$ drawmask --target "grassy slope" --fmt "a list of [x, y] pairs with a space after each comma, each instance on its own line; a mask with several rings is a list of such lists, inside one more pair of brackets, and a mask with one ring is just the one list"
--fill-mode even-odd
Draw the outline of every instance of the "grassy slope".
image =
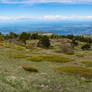
[[[62, 53], [57, 53], [53, 51], [57, 49], [57, 48], [60, 43], [56, 41], [52, 44], [56, 46], [56, 48], [47, 50], [45, 49], [25, 50], [27, 49], [21, 50], [17, 50], [13, 48], [13, 50], [10, 45], [10, 48], [1, 48], [0, 51], [0, 92], [92, 92], [92, 82], [90, 81], [86, 81], [85, 78], [82, 78], [80, 79], [74, 76], [65, 74], [61, 74], [56, 71], [55, 72], [55, 68], [60, 67], [58, 66], [71, 65], [75, 65], [84, 66], [86, 66], [79, 62], [84, 60], [91, 61], [92, 59], [92, 51], [86, 52], [80, 51], [78, 48], [76, 51], [77, 54], [82, 53], [87, 53], [87, 56], [81, 57], [79, 56], [81, 55], [75, 56], [77, 55], [66, 55]], [[6, 56], [1, 53], [18, 53], [20, 54], [33, 56], [38, 55], [53, 55], [64, 56], [72, 58], [74, 58], [74, 61], [69, 62], [65, 63], [47, 62], [33, 62], [24, 58], [15, 58]], [[30, 65], [35, 67], [38, 68], [39, 72], [37, 73], [25, 71], [22, 67], [24, 65]]]

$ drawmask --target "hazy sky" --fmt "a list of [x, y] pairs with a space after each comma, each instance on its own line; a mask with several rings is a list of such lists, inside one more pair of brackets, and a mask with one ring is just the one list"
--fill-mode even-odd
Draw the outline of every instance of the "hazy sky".
[[11, 21], [27, 19], [30, 20], [28, 19], [44, 20], [92, 20], [92, 0], [0, 0], [0, 21]]

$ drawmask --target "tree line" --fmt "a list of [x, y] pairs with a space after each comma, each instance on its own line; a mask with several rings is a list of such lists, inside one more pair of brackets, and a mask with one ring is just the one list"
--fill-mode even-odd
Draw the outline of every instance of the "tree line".
[[50, 47], [50, 39], [59, 39], [66, 38], [71, 40], [71, 43], [73, 47], [77, 46], [78, 45], [78, 41], [87, 43], [81, 48], [83, 49], [87, 48], [88, 50], [90, 47], [91, 42], [92, 44], [92, 38], [86, 37], [82, 35], [75, 36], [73, 35], [59, 35], [55, 34], [49, 35], [43, 35], [36, 32], [32, 33], [26, 32], [18, 33], [18, 34], [13, 32], [9, 32], [11, 33], [5, 34], [0, 33], [0, 41], [9, 40], [14, 40], [19, 41], [25, 44], [26, 45], [27, 40], [39, 40], [38, 45], [38, 46], [43, 47]]

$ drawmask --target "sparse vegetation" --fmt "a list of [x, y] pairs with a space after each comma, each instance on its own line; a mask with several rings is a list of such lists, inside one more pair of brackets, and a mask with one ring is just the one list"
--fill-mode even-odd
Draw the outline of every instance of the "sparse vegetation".
[[86, 44], [82, 46], [81, 49], [84, 50], [89, 50], [91, 48], [90, 44]]
[[[43, 41], [45, 45], [39, 46], [37, 46], [40, 41], [40, 39], [44, 37], [44, 35], [40, 33], [25, 33], [31, 36], [28, 37], [26, 34], [24, 37], [25, 38], [21, 39], [19, 39], [21, 34], [23, 33], [18, 34], [12, 33], [11, 33], [3, 35], [4, 34], [0, 34], [0, 38], [2, 38], [0, 41], [0, 88], [0, 92], [6, 91], [4, 92], [30, 92], [30, 90], [33, 92], [80, 92], [81, 89], [84, 92], [91, 92], [92, 90], [92, 64], [91, 59], [92, 61], [92, 52], [91, 48], [89, 50], [82, 50], [81, 47], [86, 44], [90, 44], [90, 48], [92, 46], [91, 41], [89, 38], [81, 36], [72, 36], [74, 35], [63, 36], [54, 34], [49, 36], [47, 35], [44, 41]], [[27, 38], [24, 43], [23, 39], [26, 38], [25, 36], [27, 36]], [[50, 45], [47, 46], [47, 45], [48, 41]], [[46, 42], [47, 38], [49, 40]], [[78, 43], [78, 44], [76, 43], [77, 41]], [[33, 73], [36, 72], [38, 73]]]
[[77, 41], [89, 43], [92, 43], [92, 39], [90, 37], [86, 37], [82, 35], [77, 36], [71, 35], [66, 35], [68, 36], [63, 36], [61, 37], [67, 38], [72, 40], [75, 39]]

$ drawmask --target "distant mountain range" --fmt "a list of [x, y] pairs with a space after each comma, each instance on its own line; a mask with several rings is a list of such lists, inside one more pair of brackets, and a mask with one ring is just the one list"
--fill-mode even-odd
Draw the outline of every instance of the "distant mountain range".
[[55, 22], [51, 21], [53, 22], [44, 22], [46, 21], [42, 22], [36, 21], [35, 22], [31, 21], [33, 22], [29, 21], [16, 21], [14, 22], [0, 22], [0, 32], [2, 32], [4, 34], [11, 32], [13, 32], [20, 33], [25, 31], [26, 32], [37, 32], [35, 31], [42, 32], [48, 32], [52, 33], [65, 35], [70, 34], [78, 35], [87, 34], [92, 34], [92, 22], [68, 22], [70, 21], [66, 22], [57, 22], [59, 21]]

